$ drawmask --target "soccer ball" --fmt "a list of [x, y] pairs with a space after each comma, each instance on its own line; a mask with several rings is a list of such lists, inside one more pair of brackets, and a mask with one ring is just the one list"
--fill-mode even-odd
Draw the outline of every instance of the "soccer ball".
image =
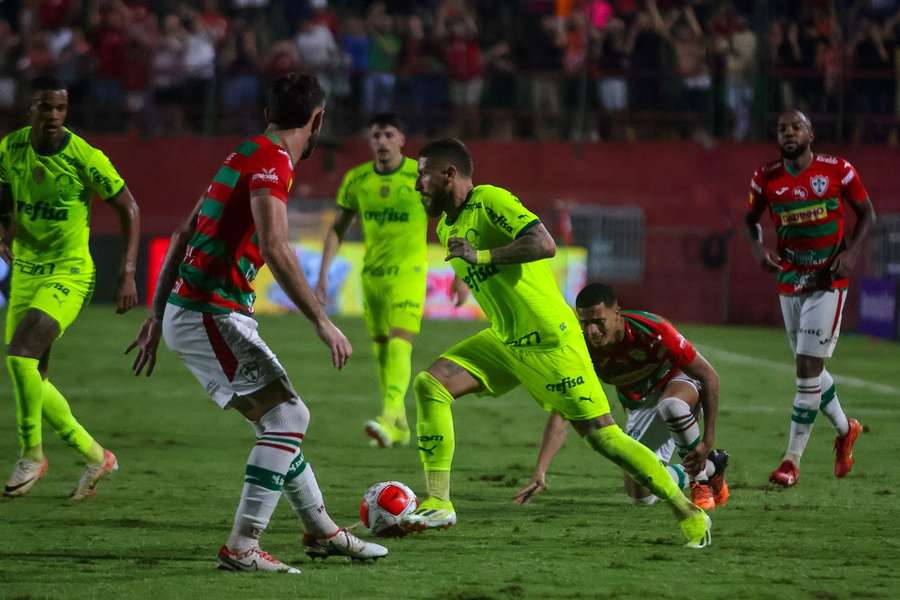
[[365, 493], [360, 504], [360, 519], [373, 535], [384, 537], [401, 537], [407, 533], [398, 525], [401, 517], [414, 511], [419, 505], [418, 499], [413, 491], [403, 483], [395, 481], [387, 481], [374, 484]]

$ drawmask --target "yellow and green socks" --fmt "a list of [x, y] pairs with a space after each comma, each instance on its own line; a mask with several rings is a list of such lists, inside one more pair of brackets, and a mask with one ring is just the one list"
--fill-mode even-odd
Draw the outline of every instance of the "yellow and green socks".
[[680, 518], [685, 518], [695, 510], [672, 477], [668, 473], [664, 465], [650, 449], [627, 435], [616, 424], [596, 429], [585, 437], [585, 441], [595, 450], [618, 465], [630, 475], [636, 482], [652, 491], [654, 495], [669, 502]]
[[412, 344], [408, 340], [398, 337], [392, 337], [385, 343], [373, 343], [373, 349], [378, 367], [379, 381], [383, 399], [382, 415], [387, 424], [402, 431], [408, 430], [405, 406], [405, 397], [409, 384], [411, 369]]
[[425, 470], [427, 495], [449, 500], [450, 473], [455, 446], [455, 440], [451, 406], [454, 399], [444, 386], [432, 375], [426, 371], [422, 371], [415, 378], [413, 383], [417, 404], [417, 440], [420, 459]]

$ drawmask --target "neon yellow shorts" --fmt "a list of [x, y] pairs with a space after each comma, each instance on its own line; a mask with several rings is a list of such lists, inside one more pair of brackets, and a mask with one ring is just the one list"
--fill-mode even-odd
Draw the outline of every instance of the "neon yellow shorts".
[[594, 370], [583, 337], [578, 334], [570, 335], [566, 345], [549, 350], [525, 350], [506, 345], [491, 329], [486, 329], [452, 347], [441, 357], [461, 365], [485, 386], [480, 395], [499, 396], [522, 384], [545, 410], [558, 412], [568, 420], [588, 420], [610, 412], [608, 401]]
[[36, 263], [15, 258], [12, 265], [11, 288], [6, 318], [5, 343], [9, 344], [18, 325], [30, 309], [37, 309], [49, 315], [58, 322], [61, 335], [75, 320], [85, 305], [89, 303], [94, 290], [95, 278], [95, 271], [92, 263], [83, 260]]
[[420, 331], [426, 291], [426, 273], [424, 269], [417, 273], [403, 276], [389, 277], [380, 277], [362, 276], [362, 285], [365, 320], [371, 337], [387, 336], [392, 329], [399, 328], [415, 333]]

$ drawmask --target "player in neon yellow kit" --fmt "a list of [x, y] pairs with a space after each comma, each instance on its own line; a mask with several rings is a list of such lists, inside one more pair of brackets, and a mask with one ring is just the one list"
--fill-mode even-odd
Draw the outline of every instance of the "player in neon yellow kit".
[[[415, 186], [417, 162], [401, 153], [405, 140], [399, 120], [393, 113], [375, 115], [369, 122], [368, 139], [375, 160], [361, 164], [346, 173], [337, 195], [338, 216], [325, 238], [319, 279], [316, 288], [317, 297], [324, 305], [328, 298], [328, 269], [350, 225], [356, 217], [360, 217], [366, 249], [362, 277], [366, 323], [372, 339], [383, 400], [382, 414], [365, 424], [365, 431], [381, 448], [408, 444], [410, 437], [404, 402], [410, 378], [412, 343], [420, 328], [426, 289], [427, 215]], [[458, 304], [465, 300], [466, 290], [455, 281], [455, 291]]]
[[33, 82], [29, 126], [10, 133], [0, 141], [0, 195], [9, 211], [0, 233], [0, 253], [12, 266], [11, 293], [6, 318], [7, 365], [15, 398], [20, 457], [3, 491], [6, 497], [24, 496], [46, 472], [48, 463], [42, 447], [42, 415], [59, 435], [84, 456], [88, 464], [70, 497], [75, 501], [93, 495], [95, 486], [105, 476], [118, 468], [115, 455], [98, 444], [73, 415], [67, 402], [47, 377], [51, 345], [73, 322], [90, 299], [94, 289], [95, 269], [88, 247], [91, 198], [97, 195], [117, 209], [126, 241], [116, 298], [118, 314], [130, 310], [137, 302], [135, 271], [139, 240], [139, 211], [132, 194], [105, 155], [63, 126], [68, 107], [68, 97], [64, 82], [54, 77], [40, 77]]
[[417, 440], [426, 480], [427, 497], [415, 512], [401, 520], [407, 530], [446, 528], [456, 523], [456, 512], [450, 500], [450, 472], [455, 443], [451, 406], [455, 398], [471, 393], [496, 397], [522, 384], [544, 409], [562, 415], [596, 452], [611, 460], [672, 507], [679, 520], [688, 547], [701, 548], [710, 544], [711, 521], [705, 513], [690, 502], [669, 476], [653, 452], [624, 433], [613, 421], [606, 398], [596, 375], [575, 314], [565, 302], [546, 259], [555, 255], [556, 245], [540, 220], [504, 188], [472, 184], [473, 163], [467, 147], [456, 139], [446, 139], [428, 143], [419, 154], [417, 189], [421, 192], [430, 216], [441, 217], [436, 231], [448, 250], [447, 259], [459, 277], [466, 283], [491, 322], [491, 327], [455, 345], [413, 380], [417, 401]]

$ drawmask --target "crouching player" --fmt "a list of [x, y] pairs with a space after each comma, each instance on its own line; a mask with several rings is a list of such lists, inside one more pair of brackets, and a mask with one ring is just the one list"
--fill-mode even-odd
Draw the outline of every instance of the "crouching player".
[[[727, 503], [729, 492], [724, 476], [729, 456], [723, 450], [713, 450], [719, 391], [719, 378], [714, 369], [668, 321], [652, 313], [620, 309], [612, 287], [594, 282], [581, 290], [576, 300], [576, 310], [596, 373], [601, 380], [616, 386], [619, 398], [627, 413], [626, 433], [655, 452], [675, 482], [682, 488], [690, 488], [693, 503], [705, 511]], [[513, 497], [516, 503], [522, 504], [547, 487], [545, 476], [553, 458], [564, 442], [566, 434], [565, 420], [554, 411], [547, 424], [532, 480]], [[657, 499], [649, 490], [639, 485], [626, 472], [624, 489], [636, 504], [653, 504]], [[676, 447], [683, 464], [669, 464]], [[701, 437], [698, 421], [701, 411], [704, 418], [704, 431]]]

